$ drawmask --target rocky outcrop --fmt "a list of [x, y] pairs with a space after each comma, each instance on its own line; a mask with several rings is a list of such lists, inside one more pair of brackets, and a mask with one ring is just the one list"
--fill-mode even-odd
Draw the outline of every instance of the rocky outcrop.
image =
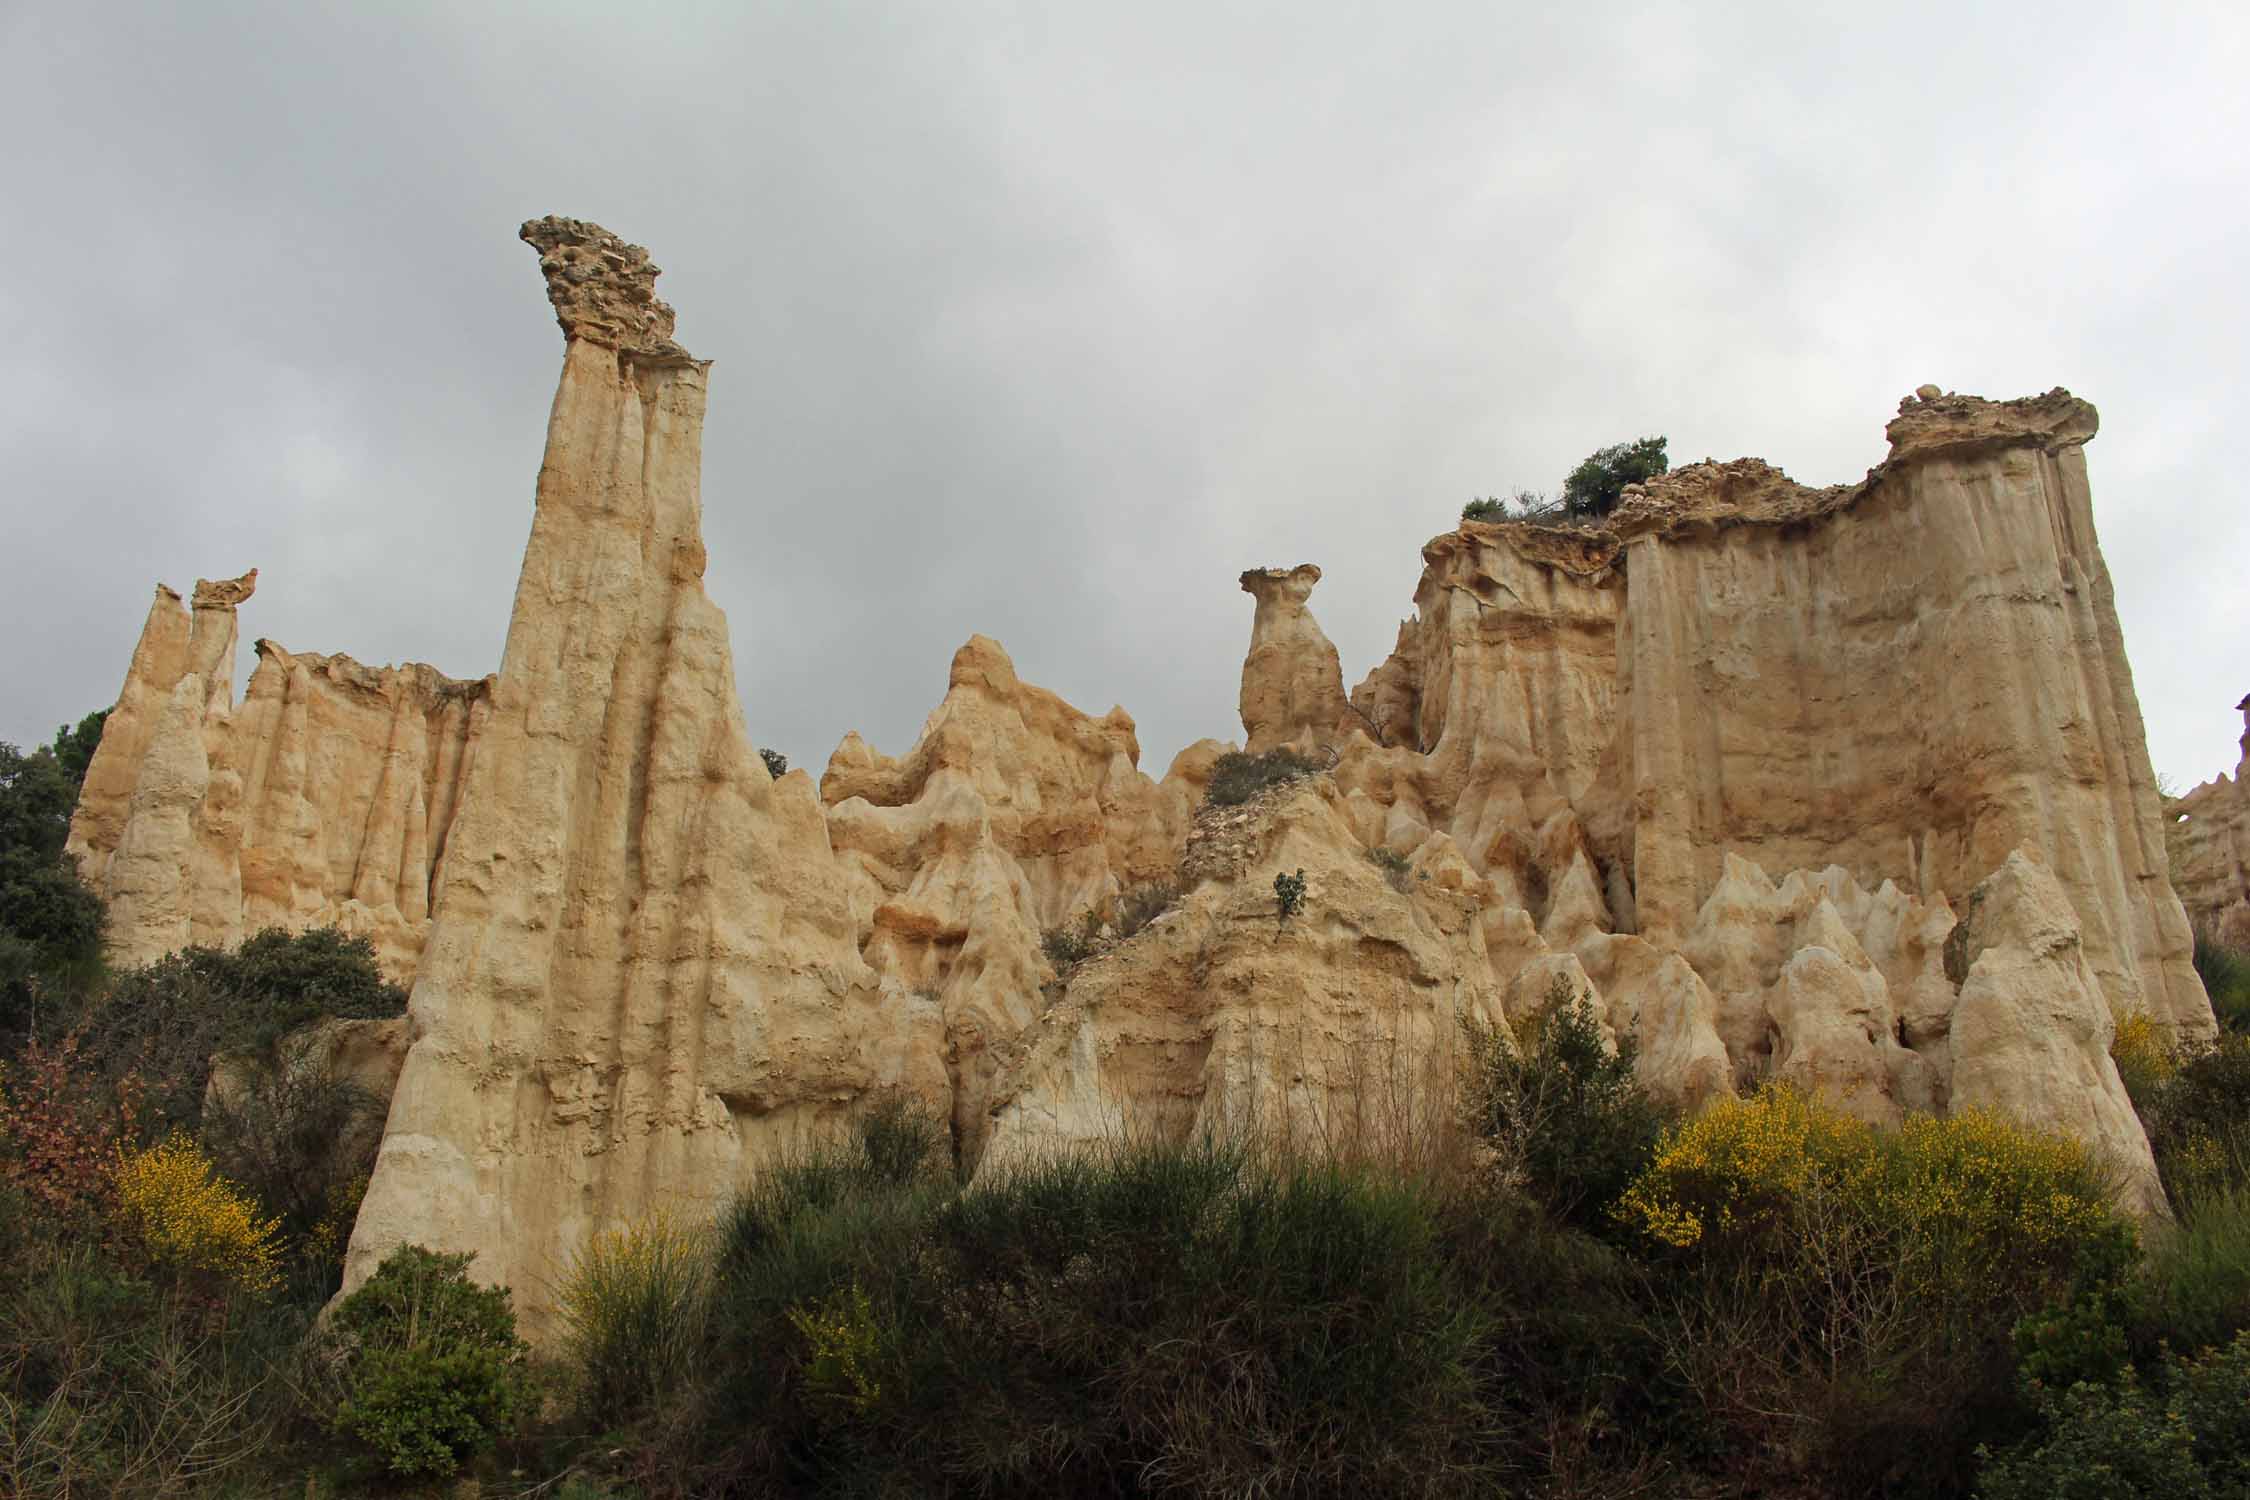
[[[895, 759], [848, 735], [821, 775], [771, 776], [749, 740], [726, 622], [704, 591], [698, 457], [709, 367], [681, 348], [646, 252], [580, 220], [527, 223], [566, 344], [503, 665], [482, 682], [259, 645], [244, 702], [231, 699], [236, 615], [256, 576], [158, 595], [88, 775], [70, 846], [109, 901], [113, 947], [126, 962], [276, 924], [366, 931], [413, 993], [404, 1030], [317, 1043], [397, 1088], [346, 1270], [354, 1285], [401, 1242], [476, 1252], [477, 1274], [512, 1285], [533, 1336], [550, 1331], [549, 1288], [595, 1229], [662, 1209], [713, 1210], [769, 1158], [884, 1093], [914, 1096], [949, 1115], [961, 1166], [981, 1170], [1129, 1131], [1270, 1129], [1328, 1147], [1412, 1150], [1450, 1110], [1466, 1026], [1505, 1033], [1564, 996], [1583, 997], [1652, 1091], [1686, 1108], [1775, 1076], [1883, 1125], [1917, 1112], [1988, 1108], [2092, 1142], [2143, 1210], [2161, 1206], [2146, 1143], [2106, 1052], [2116, 1017], [2144, 1011], [2184, 1038], [2211, 1032], [2091, 514], [2082, 451], [2096, 416], [2067, 392], [1999, 403], [1923, 389], [1889, 426], [1890, 455], [1858, 485], [1807, 489], [1757, 459], [1695, 464], [1638, 487], [1597, 524], [1468, 523], [1434, 540], [1394, 651], [1346, 698], [1337, 652], [1311, 613], [1312, 565], [1242, 574], [1256, 605], [1239, 700], [1249, 749], [1317, 749], [1322, 770], [1230, 809], [1202, 805], [1224, 743], [1199, 741], [1152, 780], [1123, 708], [1095, 717], [1022, 680], [996, 641], [970, 639], [918, 741]], [[2178, 877], [2201, 913], [2243, 900], [2242, 781], [2223, 778], [2173, 806]], [[1303, 873], [1303, 909], [1281, 911], [1275, 878]]]
[[[1050, 1150], [1117, 1139], [1137, 1130], [1209, 1129], [1230, 1137], [1255, 1128], [1323, 1147], [1390, 1149], [1432, 1139], [1450, 1115], [1466, 1020], [1503, 1027], [1502, 999], [1485, 956], [1479, 902], [1456, 883], [1410, 879], [1397, 886], [1363, 856], [1332, 782], [1322, 778], [1282, 786], [1248, 815], [1225, 863], [1140, 933], [1078, 969], [1058, 1002], [1007, 1043], [985, 1171]], [[1303, 912], [1280, 915], [1274, 876], [1300, 870], [1306, 880]]]
[[238, 608], [254, 591], [256, 569], [236, 580], [197, 583], [191, 612], [162, 585], [92, 762], [71, 831], [70, 850], [110, 906], [109, 955], [116, 964], [144, 963], [190, 943], [227, 947], [264, 928], [336, 927], [368, 936], [392, 979], [411, 979], [426, 934], [432, 887], [487, 684], [456, 681], [424, 665], [370, 669], [343, 655], [295, 654], [262, 639], [243, 703], [233, 703]]
[[2146, 1011], [2185, 1036], [2210, 1033], [2210, 1009], [2190, 966], [2187, 924], [2167, 880], [2156, 794], [2106, 571], [2095, 544], [2082, 448], [2097, 426], [2092, 406], [2059, 391], [2013, 403], [1947, 395], [1909, 397], [1890, 426], [1891, 455], [1858, 486], [1806, 490], [1757, 460], [1695, 464], [1632, 490], [1605, 523], [1578, 530], [1471, 523], [1429, 545], [1417, 617], [1354, 697], [1388, 745], [1420, 752], [1418, 766], [1377, 759], [1339, 773], [1454, 839], [1483, 873], [1512, 881], [1534, 913], [1581, 859], [1592, 869], [1612, 927], [1678, 946], [1735, 855], [1774, 871], [1839, 865], [1870, 889], [1889, 879], [1923, 902], [1970, 889], [2020, 847], [2038, 851], [2080, 917], [2087, 962], [2114, 1011]]
[[553, 219], [526, 224], [567, 337], [519, 590], [443, 858], [431, 935], [410, 998], [412, 1040], [346, 1264], [350, 1287], [402, 1242], [476, 1253], [476, 1274], [518, 1288], [533, 1333], [545, 1330], [549, 1288], [595, 1228], [663, 1209], [715, 1211], [760, 1160], [877, 1089], [897, 1089], [941, 1102], [947, 1092], [936, 1009], [862, 960], [849, 888], [807, 778], [770, 777], [746, 733], [725, 618], [705, 593], [698, 469], [708, 367], [678, 348], [645, 254], [590, 225]]
[[2245, 730], [2241, 740], [2241, 760], [2232, 778], [2224, 773], [2166, 804], [2167, 836], [2173, 881], [2195, 925], [2235, 947], [2250, 950], [2250, 695], [2235, 706], [2244, 714]]
[[1043, 932], [1107, 910], [1128, 890], [1173, 877], [1209, 754], [1186, 751], [1162, 786], [1140, 772], [1134, 722], [1118, 707], [1098, 720], [1019, 678], [999, 643], [975, 636], [953, 658], [947, 692], [912, 748], [897, 760], [877, 754], [854, 733], [839, 746], [820, 781], [831, 841], [843, 868], [861, 952], [879, 970], [938, 1003], [943, 1015], [956, 1138], [972, 1160], [981, 1146], [1001, 1043], [1019, 1034], [1039, 1013], [1052, 969], [1041, 948]]
[[1269, 568], [1248, 570], [1240, 576], [1241, 588], [1257, 600], [1251, 642], [1243, 667], [1239, 703], [1249, 753], [1259, 754], [1287, 744], [1312, 749], [1329, 749], [1358, 727], [1357, 714], [1344, 694], [1339, 654], [1306, 607], [1311, 591], [1322, 575], [1318, 566], [1303, 563], [1292, 569]]

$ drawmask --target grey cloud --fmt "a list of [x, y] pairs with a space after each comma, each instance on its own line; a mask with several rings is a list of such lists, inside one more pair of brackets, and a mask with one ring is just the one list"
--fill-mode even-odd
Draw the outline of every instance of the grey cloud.
[[2106, 432], [2090, 451], [2101, 526], [2158, 768], [2190, 782], [2230, 765], [2250, 617], [2250, 521], [2231, 493], [2230, 438], [2243, 427], [2244, 23], [2226, 12], [2114, 7], [1650, 7], [1334, 6], [89, 6], [25, 0], [0, 15], [0, 183], [12, 215], [0, 295], [0, 623], [11, 642], [0, 738], [33, 740], [113, 695], [152, 583], [264, 569], [244, 627], [290, 645], [479, 674], [497, 666], [560, 345], [514, 224], [547, 211], [593, 218], [653, 249], [688, 348], [715, 361], [704, 481], [713, 591], [731, 617], [752, 737], [815, 765], [848, 727], [901, 750], [942, 691], [948, 656], [973, 631], [1002, 639], [1026, 676], [1094, 711], [1127, 706], [1153, 772], [1193, 738], [1229, 734], [1249, 607], [1232, 580], [1246, 565], [1316, 560], [1328, 573], [1314, 604], [1356, 677], [1387, 651], [1428, 538], [1474, 493], [1547, 486], [1599, 443], [1662, 430], [1676, 459], [1758, 453], [1811, 483], [1854, 478], [1881, 455], [1883, 418], [1920, 381], [2005, 397], [2064, 383], [2102, 405]]

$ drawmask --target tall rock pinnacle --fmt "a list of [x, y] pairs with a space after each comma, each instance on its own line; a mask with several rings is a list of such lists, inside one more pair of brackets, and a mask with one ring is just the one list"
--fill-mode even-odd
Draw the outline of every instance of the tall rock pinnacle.
[[672, 310], [654, 298], [647, 254], [592, 224], [550, 217], [525, 226], [568, 339], [506, 649], [436, 891], [435, 918], [410, 1003], [413, 1040], [347, 1261], [349, 1287], [403, 1242], [476, 1253], [478, 1277], [513, 1286], [534, 1333], [546, 1326], [545, 1294], [594, 1230], [669, 1208], [706, 1213], [729, 1199], [759, 1155], [878, 1085], [944, 1098], [947, 1086], [934, 1026], [860, 959], [848, 894], [813, 790], [799, 778], [777, 787], [747, 737], [725, 617], [705, 594], [698, 476], [707, 369], [671, 340]]

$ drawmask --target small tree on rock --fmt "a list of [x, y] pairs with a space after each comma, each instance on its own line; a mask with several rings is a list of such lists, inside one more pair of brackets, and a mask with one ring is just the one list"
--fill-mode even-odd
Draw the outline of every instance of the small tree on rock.
[[1667, 472], [1666, 437], [1654, 436], [1605, 447], [1586, 458], [1565, 480], [1563, 494], [1564, 509], [1573, 517], [1603, 516], [1615, 507], [1625, 487], [1651, 479]]

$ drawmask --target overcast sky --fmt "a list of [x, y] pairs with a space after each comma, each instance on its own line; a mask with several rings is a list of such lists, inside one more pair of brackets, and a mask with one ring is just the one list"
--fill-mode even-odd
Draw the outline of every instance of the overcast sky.
[[1246, 566], [1317, 561], [1327, 574], [1312, 602], [1355, 683], [1389, 648], [1419, 572], [1419, 547], [1476, 494], [1546, 488], [1599, 444], [1661, 431], [1675, 461], [1758, 454], [1811, 484], [1859, 479], [1900, 396], [1922, 382], [2003, 398], [2066, 385], [2102, 410], [2088, 463], [2156, 768], [2186, 785], [2231, 767], [2250, 663], [2250, 513], [2238, 477], [2250, 415], [2249, 7], [2153, 4], [1212, 4], [360, 4], [0, 0], [0, 738], [30, 743], [114, 696], [153, 586], [263, 569], [242, 629], [286, 646], [479, 675], [497, 668], [562, 344], [518, 223], [551, 212], [593, 219], [652, 250], [686, 347], [714, 361], [703, 468], [711, 591], [729, 615], [752, 738], [817, 769], [847, 728], [898, 754], [942, 694], [950, 653], [974, 631], [1001, 639], [1024, 675], [1094, 713], [1126, 705], [1153, 775], [1194, 738], [1240, 736], [1234, 701], [1252, 608], [1234, 580]]

